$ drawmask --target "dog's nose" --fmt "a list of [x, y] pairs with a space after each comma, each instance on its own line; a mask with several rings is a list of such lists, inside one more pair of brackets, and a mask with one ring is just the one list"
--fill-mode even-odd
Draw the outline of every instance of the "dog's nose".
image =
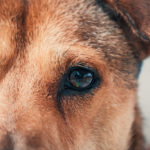
[[4, 136], [6, 137], [1, 138], [0, 145], [0, 150], [14, 150], [14, 145], [12, 140], [10, 136], [8, 135]]

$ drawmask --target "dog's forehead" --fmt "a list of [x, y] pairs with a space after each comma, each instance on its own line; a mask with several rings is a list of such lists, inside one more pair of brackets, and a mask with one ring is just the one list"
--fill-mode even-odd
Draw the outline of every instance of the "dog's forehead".
[[[101, 45], [103, 48], [103, 43], [107, 43], [104, 45], [109, 45], [107, 42], [113, 39], [112, 45], [119, 42], [117, 41], [121, 38], [126, 47], [127, 45], [122, 32], [119, 28], [117, 24], [110, 20], [108, 14], [104, 13], [102, 9], [98, 3], [94, 0], [88, 1], [89, 0], [74, 1], [74, 3], [70, 0], [61, 1], [59, 0], [54, 1], [52, 0], [39, 0], [35, 2], [34, 0], [26, 1], [22, 1], [19, 0], [15, 1], [5, 1], [7, 2], [1, 1], [1, 8], [2, 8], [0, 13], [1, 17], [1, 21], [2, 37], [4, 37], [3, 41], [1, 40], [4, 46], [5, 41], [12, 41], [12, 38], [17, 44], [18, 47], [18, 43], [21, 43], [25, 46], [32, 42], [33, 42], [39, 38], [44, 39], [42, 40], [49, 39], [52, 43], [53, 41], [58, 42], [68, 42], [68, 44], [74, 44], [78, 43], [98, 49]], [[14, 7], [8, 5], [7, 3], [13, 4], [14, 2]], [[6, 36], [9, 40], [5, 39]]]
[[[108, 13], [104, 12], [101, 4], [94, 0], [89, 1], [87, 0], [76, 0], [73, 2], [70, 0], [66, 0], [62, 1], [58, 0], [55, 1], [51, 0], [40, 0], [36, 1], [32, 0], [26, 1], [21, 1], [19, 0], [15, 1], [1, 1], [1, 6], [0, 15], [2, 16], [1, 23], [5, 22], [3, 26], [1, 24], [0, 28], [5, 27], [5, 30], [2, 30], [1, 34], [7, 36], [3, 36], [2, 43], [8, 43], [6, 48], [14, 46], [14, 48], [10, 48], [10, 54], [9, 51], [4, 55], [5, 46], [6, 44], [1, 45], [2, 49], [0, 57], [4, 59], [8, 55], [12, 55], [24, 50], [25, 52], [30, 51], [32, 55], [36, 56], [45, 61], [51, 61], [50, 55], [54, 54], [56, 57], [55, 61], [58, 61], [58, 57], [62, 57], [65, 52], [73, 45], [77, 45], [78, 47], [91, 48], [95, 51], [99, 52], [100, 55], [104, 57], [105, 61], [111, 66], [121, 73], [129, 73], [137, 68], [135, 58], [126, 38], [123, 32], [120, 28], [117, 23], [110, 19]], [[5, 34], [6, 28], [8, 32]], [[86, 58], [86, 52], [85, 55]]]
[[[124, 36], [122, 31], [117, 24], [109, 18], [108, 14], [104, 12], [101, 6], [98, 2], [94, 0], [88, 1], [89, 0], [74, 1], [74, 3], [70, 0], [66, 0], [62, 2], [58, 1], [60, 0], [54, 1], [39, 1], [35, 3], [34, 1], [30, 0], [28, 3], [27, 14], [25, 23], [26, 37], [28, 40], [33, 42], [37, 40], [40, 41], [47, 41], [47, 45], [53, 45], [63, 43], [69, 45], [81, 45], [87, 47], [91, 47], [102, 52], [107, 50], [103, 48], [100, 48], [107, 44], [109, 50], [114, 48], [114, 53], [124, 53], [119, 49], [120, 45], [114, 45], [121, 41], [124, 47], [128, 47], [128, 44]], [[115, 48], [118, 47], [118, 49]]]

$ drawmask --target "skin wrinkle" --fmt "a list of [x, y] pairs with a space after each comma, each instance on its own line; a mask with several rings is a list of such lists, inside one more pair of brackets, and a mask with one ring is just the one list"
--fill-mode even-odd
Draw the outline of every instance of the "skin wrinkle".
[[[0, 143], [2, 143], [0, 150], [8, 148], [3, 144], [2, 140], [10, 145], [9, 149], [20, 150], [99, 150], [128, 150], [131, 142], [132, 150], [137, 150], [142, 147], [143, 138], [141, 131], [136, 128], [132, 129], [134, 122], [140, 129], [141, 125], [140, 114], [135, 111], [136, 102], [137, 78], [136, 78], [141, 61], [139, 52], [143, 47], [143, 43], [138, 45], [129, 43], [133, 40], [138, 44], [138, 40], [133, 36], [128, 39], [125, 33], [126, 28], [123, 27], [112, 18], [108, 15], [111, 11], [104, 8], [105, 4], [99, 4], [94, 0], [74, 0], [74, 3], [70, 0], [27, 0], [0, 0], [0, 28], [4, 43], [0, 47], [2, 50], [0, 53], [0, 63], [4, 66], [0, 68], [0, 130]], [[86, 94], [66, 95], [59, 89], [61, 80], [69, 68], [78, 64], [83, 64], [96, 70], [101, 78], [101, 83], [87, 93]], [[134, 142], [134, 133], [138, 140]], [[136, 47], [140, 47], [136, 52]]]

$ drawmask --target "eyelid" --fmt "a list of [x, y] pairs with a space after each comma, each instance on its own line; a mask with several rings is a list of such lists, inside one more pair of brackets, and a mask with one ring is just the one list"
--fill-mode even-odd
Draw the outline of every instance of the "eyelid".
[[98, 72], [98, 71], [95, 65], [87, 63], [88, 62], [80, 62], [76, 63], [72, 63], [72, 64], [67, 66], [66, 70], [69, 70], [70, 71], [74, 69], [74, 70], [78, 68], [81, 68], [89, 70], [92, 72]]
[[95, 68], [94, 70], [93, 68], [83, 64], [77, 64], [79, 65], [74, 65], [69, 68], [69, 73], [72, 71], [79, 69], [83, 69], [94, 73], [95, 72]]
[[[81, 100], [84, 100], [84, 96], [89, 97], [94, 95], [94, 94], [97, 90], [100, 85], [101, 87], [101, 76], [99, 74], [97, 69], [87, 66], [88, 65], [84, 66], [82, 63], [82, 65], [78, 63], [78, 65], [75, 65], [75, 64], [66, 70], [66, 71], [63, 75], [61, 81], [60, 79], [60, 83], [57, 94], [57, 103], [59, 111], [63, 114], [64, 110], [64, 108], [63, 104], [67, 104], [63, 102], [68, 101], [68, 99], [71, 104], [72, 102], [70, 101], [75, 100], [75, 101], [81, 98]], [[87, 70], [91, 70], [94, 74], [95, 79], [94, 82], [90, 88], [86, 88], [83, 90], [76, 90], [65, 87], [64, 83], [65, 83], [71, 70], [73, 70], [77, 68], [84, 68], [84, 69], [86, 68]], [[68, 102], [67, 105], [69, 105]]]

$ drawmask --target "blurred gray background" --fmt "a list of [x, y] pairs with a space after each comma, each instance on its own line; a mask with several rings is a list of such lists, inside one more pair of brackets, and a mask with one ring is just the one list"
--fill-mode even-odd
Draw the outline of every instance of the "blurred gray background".
[[145, 133], [147, 143], [149, 143], [150, 145], [150, 56], [149, 58], [145, 60], [143, 66], [139, 79], [138, 97], [139, 99], [139, 106], [141, 107], [142, 115], [144, 123], [143, 129], [144, 131], [144, 135]]

